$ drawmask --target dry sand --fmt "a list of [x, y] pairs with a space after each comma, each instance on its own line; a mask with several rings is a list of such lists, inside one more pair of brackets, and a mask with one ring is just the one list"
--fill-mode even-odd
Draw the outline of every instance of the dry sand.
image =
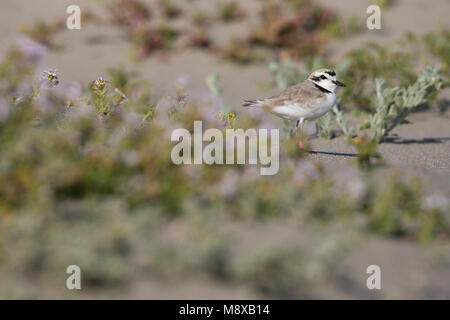
[[[130, 46], [120, 30], [106, 25], [96, 25], [88, 24], [80, 30], [66, 31], [55, 37], [57, 43], [63, 45], [64, 49], [50, 52], [44, 65], [60, 70], [62, 81], [81, 81], [85, 83], [102, 75], [111, 67], [123, 66], [131, 70], [136, 70], [144, 77], [152, 80], [162, 87], [171, 86], [180, 75], [187, 75], [192, 81], [194, 88], [206, 90], [204, 80], [207, 75], [213, 72], [220, 73], [223, 86], [225, 90], [224, 97], [227, 105], [239, 107], [243, 99], [267, 96], [277, 92], [276, 88], [265, 92], [258, 84], [272, 79], [265, 65], [241, 66], [226, 62], [201, 50], [189, 49], [163, 57], [157, 54], [137, 64], [129, 61]], [[336, 40], [329, 45], [329, 51], [332, 60], [339, 61], [339, 57], [352, 48], [362, 46], [369, 41], [385, 44], [395, 44], [407, 32], [421, 34], [444, 27], [450, 28], [448, 16], [450, 12], [450, 2], [443, 0], [397, 0], [392, 7], [382, 12], [382, 30], [369, 30], [347, 38]], [[414, 125], [402, 126], [395, 130], [404, 143], [384, 144], [381, 148], [382, 153], [389, 163], [401, 166], [416, 166], [420, 168], [441, 170], [445, 176], [449, 174], [450, 164], [450, 130], [448, 115], [442, 116], [435, 112], [415, 117]], [[0, 35], [3, 40], [0, 44], [0, 50], [7, 48], [17, 38], [17, 30], [20, 25], [33, 23], [36, 19], [50, 19], [58, 17], [65, 17], [65, 9], [74, 1], [68, 0], [40, 0], [36, 1], [18, 0], [2, 0], [0, 7]], [[250, 16], [248, 21], [221, 25], [211, 28], [215, 41], [224, 42], [231, 35], [242, 35], [256, 19], [258, 4], [257, 0], [249, 0], [241, 3]], [[318, 1], [335, 10], [345, 17], [356, 16], [365, 22], [365, 11], [371, 0], [360, 1], [346, 0], [337, 1], [324, 0]], [[195, 11], [193, 7], [214, 13], [215, 1], [203, 0], [194, 1], [178, 1], [189, 14]], [[351, 152], [345, 144], [337, 141], [313, 141], [319, 150], [344, 153]], [[90, 10], [104, 17], [104, 10], [93, 1], [83, 0], [77, 2], [81, 8]], [[341, 163], [346, 161], [345, 157], [321, 155], [313, 157], [324, 161]], [[450, 89], [441, 94], [446, 97], [450, 97]], [[145, 1], [152, 4], [157, 1]], [[187, 23], [183, 20], [177, 24]]]

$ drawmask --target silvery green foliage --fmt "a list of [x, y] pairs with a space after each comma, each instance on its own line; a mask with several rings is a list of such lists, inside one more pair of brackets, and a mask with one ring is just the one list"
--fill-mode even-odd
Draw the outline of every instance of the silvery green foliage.
[[335, 117], [335, 121], [337, 125], [342, 131], [344, 135], [348, 138], [353, 138], [356, 134], [356, 132], [355, 128], [349, 126], [349, 125], [346, 118], [345, 118], [343, 113], [341, 109], [340, 111], [339, 104], [336, 104], [333, 108], [332, 110]]
[[415, 111], [426, 102], [430, 94], [439, 90], [442, 86], [442, 79], [439, 73], [439, 69], [433, 66], [427, 66], [424, 72], [420, 74], [416, 82], [406, 88], [388, 88], [385, 81], [381, 79], [376, 79], [376, 114], [370, 115], [361, 128], [362, 130], [371, 128], [373, 133], [372, 138], [380, 142], [386, 136], [398, 125], [404, 122], [406, 118], [410, 113]]
[[276, 84], [279, 89], [284, 90], [293, 85], [302, 81], [306, 79], [308, 75], [305, 73], [298, 70], [294, 65], [292, 61], [288, 60], [285, 60], [281, 62], [276, 62], [274, 61], [270, 62], [268, 67], [270, 72], [271, 72], [275, 79]]
[[332, 139], [334, 137], [334, 133], [333, 131], [334, 127], [334, 123], [332, 114], [329, 112], [317, 120], [318, 127], [319, 131], [318, 133], [320, 138], [328, 139]]
[[289, 120], [283, 119], [283, 132], [287, 135], [289, 135], [292, 131], [294, 127], [294, 122]]
[[356, 129], [350, 126], [349, 125], [342, 111], [339, 106], [339, 101], [332, 109], [332, 112], [330, 112], [318, 119], [317, 123], [319, 128], [319, 137], [326, 139], [333, 139], [336, 135], [334, 131], [335, 125], [339, 128], [345, 136], [350, 138], [356, 136]]
[[[371, 139], [380, 141], [386, 136], [398, 125], [404, 122], [406, 118], [410, 113], [415, 111], [424, 104], [432, 93], [438, 91], [442, 86], [443, 81], [439, 73], [439, 69], [432, 66], [427, 66], [424, 72], [420, 75], [415, 83], [405, 88], [393, 87], [395, 88], [388, 88], [385, 80], [379, 79], [376, 80], [376, 112], [368, 117], [358, 128], [359, 131], [370, 129], [372, 133]], [[269, 70], [273, 75], [279, 89], [283, 90], [306, 79], [311, 71], [325, 66], [323, 59], [316, 58], [307, 63], [306, 72], [298, 71], [292, 62], [288, 60], [280, 63], [272, 61], [269, 65]], [[336, 124], [347, 138], [355, 137], [357, 130], [349, 125], [343, 113], [339, 108], [338, 103], [333, 109], [333, 114], [329, 113], [318, 120], [319, 132], [319, 137], [330, 139], [334, 137], [333, 132], [333, 125]], [[345, 71], [350, 61], [345, 60], [335, 68], [338, 74]], [[284, 127], [285, 131], [289, 130], [294, 126], [285, 120]]]
[[213, 74], [209, 74], [206, 78], [205, 81], [211, 93], [216, 97], [221, 97], [223, 94], [223, 89], [220, 84], [220, 75], [217, 73], [211, 73]]

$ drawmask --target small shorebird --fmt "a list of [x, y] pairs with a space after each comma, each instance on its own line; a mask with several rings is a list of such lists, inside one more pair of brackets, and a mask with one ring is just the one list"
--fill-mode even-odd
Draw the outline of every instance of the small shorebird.
[[[267, 111], [276, 115], [284, 119], [296, 121], [294, 130], [301, 126], [304, 120], [314, 120], [319, 118], [324, 115], [333, 107], [336, 102], [336, 95], [335, 93], [337, 86], [346, 87], [343, 83], [337, 80], [336, 74], [333, 70], [327, 69], [320, 69], [315, 71], [309, 76], [307, 80], [290, 87], [278, 95], [263, 99], [251, 100], [245, 100], [244, 107], [262, 107]], [[302, 142], [300, 146], [302, 149]]]

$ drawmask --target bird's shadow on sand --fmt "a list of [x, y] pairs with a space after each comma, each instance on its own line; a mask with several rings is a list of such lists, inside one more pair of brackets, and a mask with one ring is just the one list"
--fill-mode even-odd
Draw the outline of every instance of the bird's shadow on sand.
[[[419, 139], [405, 139], [400, 137], [396, 137], [390, 136], [392, 137], [387, 137], [383, 139], [383, 143], [400, 144], [406, 145], [411, 144], [434, 144], [445, 143], [446, 141], [450, 141], [450, 137], [427, 138]], [[325, 151], [321, 151], [311, 150], [308, 154], [314, 154], [327, 155], [343, 157], [355, 157], [358, 155], [355, 153], [329, 152]]]
[[402, 144], [434, 144], [445, 143], [446, 141], [450, 141], [450, 137], [435, 137], [431, 138], [415, 139], [406, 139], [399, 137], [385, 137], [387, 138], [383, 139], [383, 143]]
[[336, 156], [349, 157], [354, 157], [358, 154], [352, 153], [343, 153], [335, 152], [317, 151], [312, 150], [308, 152], [311, 154], [315, 154], [330, 155]]

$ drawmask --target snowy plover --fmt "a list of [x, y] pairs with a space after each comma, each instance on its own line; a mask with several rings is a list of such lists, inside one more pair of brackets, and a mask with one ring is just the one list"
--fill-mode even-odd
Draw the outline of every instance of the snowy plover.
[[337, 80], [335, 71], [328, 69], [320, 69], [313, 72], [308, 79], [289, 88], [282, 92], [278, 95], [263, 99], [251, 100], [245, 100], [244, 107], [262, 107], [266, 110], [284, 119], [297, 121], [294, 130], [303, 124], [303, 120], [314, 120], [319, 118], [324, 115], [333, 107], [336, 102], [336, 96], [335, 91], [337, 86], [346, 87], [343, 83]]

